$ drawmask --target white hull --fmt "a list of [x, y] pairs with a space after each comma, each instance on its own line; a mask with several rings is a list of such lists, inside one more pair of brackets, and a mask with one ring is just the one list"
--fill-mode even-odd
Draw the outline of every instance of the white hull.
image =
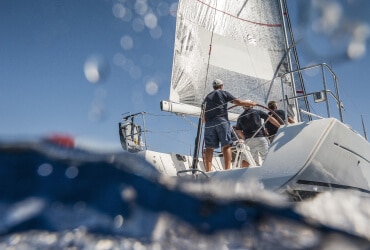
[[[286, 192], [296, 195], [309, 195], [319, 192], [340, 189], [359, 190], [363, 195], [370, 196], [370, 145], [363, 137], [344, 124], [333, 118], [328, 118], [304, 123], [294, 124], [280, 128], [270, 148], [266, 159], [261, 166], [246, 168], [238, 168], [225, 171], [223, 167], [223, 158], [214, 156], [212, 172], [206, 173], [211, 180], [230, 181], [237, 183], [243, 183], [247, 181], [256, 180], [260, 181], [266, 189], [277, 191], [281, 193]], [[168, 154], [146, 150], [138, 153], [162, 173], [169, 176], [176, 176], [178, 172], [191, 169], [192, 157], [172, 153]], [[204, 171], [203, 159], [199, 159], [198, 169]]]

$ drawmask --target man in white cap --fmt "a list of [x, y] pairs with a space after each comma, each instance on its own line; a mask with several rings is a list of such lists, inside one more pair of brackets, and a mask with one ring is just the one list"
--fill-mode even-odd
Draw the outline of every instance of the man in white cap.
[[205, 125], [204, 137], [205, 145], [205, 168], [206, 172], [211, 171], [212, 166], [213, 150], [221, 145], [224, 161], [225, 170], [230, 169], [232, 156], [231, 148], [232, 143], [231, 126], [228, 119], [227, 104], [230, 102], [238, 106], [253, 106], [257, 104], [252, 101], [243, 101], [235, 97], [228, 92], [223, 90], [223, 82], [219, 79], [215, 79], [212, 84], [214, 90], [207, 95], [204, 100], [205, 108], [205, 115], [204, 113]]

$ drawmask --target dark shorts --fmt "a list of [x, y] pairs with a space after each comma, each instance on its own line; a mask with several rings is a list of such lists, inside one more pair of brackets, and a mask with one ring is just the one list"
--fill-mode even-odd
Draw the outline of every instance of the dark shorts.
[[206, 123], [205, 127], [204, 138], [205, 144], [205, 148], [218, 148], [220, 143], [221, 143], [221, 147], [225, 146], [226, 145], [230, 145], [233, 143], [231, 133], [231, 129], [230, 122], [228, 121], [213, 121]]

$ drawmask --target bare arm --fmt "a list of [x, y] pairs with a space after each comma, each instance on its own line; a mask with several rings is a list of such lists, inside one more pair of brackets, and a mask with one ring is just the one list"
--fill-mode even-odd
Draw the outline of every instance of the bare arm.
[[268, 119], [270, 123], [271, 122], [275, 127], [279, 128], [280, 127], [280, 123], [273, 117], [270, 115]]
[[231, 102], [234, 104], [238, 106], [255, 106], [257, 103], [254, 102], [249, 100], [244, 100], [244, 101], [239, 99], [235, 99]]
[[295, 123], [294, 119], [290, 117], [288, 117], [288, 122], [291, 123]]
[[243, 130], [235, 130], [239, 138], [239, 139], [243, 139], [244, 141], [245, 137], [244, 139], [244, 135], [242, 131]]

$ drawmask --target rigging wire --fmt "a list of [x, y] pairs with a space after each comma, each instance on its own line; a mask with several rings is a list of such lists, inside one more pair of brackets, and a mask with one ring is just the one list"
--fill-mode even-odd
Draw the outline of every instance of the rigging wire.
[[192, 129], [186, 129], [188, 130], [182, 129], [184, 130], [174, 130], [170, 131], [166, 130], [167, 131], [162, 131], [156, 130], [158, 131], [152, 130], [146, 130], [146, 132], [156, 133], [161, 134], [169, 134], [183, 132], [188, 132], [194, 130]]
[[[162, 143], [164, 141], [171, 141], [171, 142], [175, 141], [177, 143], [181, 144], [185, 146], [187, 146], [191, 149], [193, 145], [193, 143], [189, 143], [188, 141], [180, 139], [183, 137], [178, 136], [178, 134], [175, 135], [177, 136], [170, 136], [170, 134], [166, 133], [168, 134], [162, 134], [161, 139]], [[160, 148], [163, 146], [157, 146], [161, 144], [160, 143], [156, 143], [156, 140], [152, 140], [151, 145], [153, 145], [149, 148]]]
[[[209, 48], [208, 58], [207, 63], [207, 67], [206, 72], [205, 79], [203, 87], [203, 100], [205, 96], [205, 92], [208, 80], [208, 75], [209, 71], [210, 61], [212, 50], [213, 38], [214, 34], [214, 30], [216, 26], [216, 16], [217, 4], [217, 0], [216, 2], [216, 6], [213, 18], [213, 26], [211, 34], [211, 38]], [[210, 5], [209, 7], [211, 7]]]
[[[270, 81], [266, 81], [262, 83], [257, 85], [255, 88], [251, 88], [250, 91], [250, 92], [254, 92], [252, 91], [259, 89], [264, 86], [270, 83]], [[244, 97], [248, 94], [244, 94], [237, 96], [238, 99], [242, 99], [242, 97]], [[225, 104], [222, 104], [214, 108], [207, 111], [207, 112], [219, 108], [223, 105]], [[230, 109], [236, 106], [232, 106], [232, 107], [227, 108]], [[227, 103], [231, 103], [233, 102], [229, 102]]]
[[[253, 92], [255, 90], [259, 89], [264, 86], [270, 83], [269, 79], [268, 81], [266, 81], [257, 85], [255, 88], [251, 88], [249, 92]], [[238, 99], [242, 99], [242, 97], [244, 97], [248, 94], [246, 93], [247, 94], [237, 95], [236, 98]], [[207, 112], [219, 108], [223, 105], [225, 104], [222, 104], [214, 108], [207, 111]], [[227, 103], [231, 103], [233, 102], [229, 102]]]
[[190, 119], [185, 116], [180, 116], [183, 120], [187, 122], [195, 128], [198, 126], [194, 123], [195, 122], [190, 121]]
[[[161, 136], [161, 141], [175, 141], [183, 145], [187, 146], [191, 149], [193, 145], [187, 141], [185, 140], [180, 139], [183, 138], [188, 138], [187, 134], [191, 133], [192, 135], [194, 132], [194, 128], [188, 128], [190, 129], [185, 129], [165, 130], [147, 130], [146, 132], [151, 134], [152, 137]], [[155, 117], [178, 117], [178, 115], [173, 114], [167, 115], [162, 115], [151, 113], [146, 113], [146, 115], [147, 115]], [[151, 145], [152, 144], [151, 148], [155, 148], [157, 146], [155, 146], [152, 141]], [[183, 120], [184, 118], [185, 117], [181, 116], [180, 116]], [[185, 136], [178, 136], [182, 134]], [[196, 126], [194, 125], [189, 122], [191, 125]], [[155, 142], [157, 140], [151, 140]], [[171, 135], [176, 135], [174, 136]]]
[[181, 139], [184, 138], [188, 138], [187, 134], [191, 134], [195, 133], [193, 128], [190, 129], [179, 129], [170, 131], [170, 130], [163, 131], [155, 130], [146, 130], [147, 133], [151, 134], [151, 148], [156, 148], [155, 142], [159, 140], [153, 140], [153, 137], [158, 137], [159, 135], [161, 143], [162, 141], [166, 142], [166, 141], [170, 142], [175, 141], [183, 145], [188, 146], [191, 148], [193, 145], [193, 143], [190, 143], [186, 140]]
[[[294, 39], [293, 33], [292, 26], [288, 10], [288, 8], [286, 0], [282, 0], [282, 5], [284, 16], [282, 16], [283, 20], [283, 21], [286, 20], [289, 32], [289, 36], [288, 39], [290, 39], [291, 45], [290, 47], [293, 47], [293, 50], [292, 50], [294, 58], [294, 61], [297, 69], [301, 68], [297, 50], [296, 46], [297, 42], [295, 42], [295, 37]], [[298, 76], [301, 89], [306, 93], [305, 85], [304, 82], [303, 77], [301, 72], [298, 72]], [[307, 98], [304, 98], [303, 102], [306, 107], [307, 111], [310, 112], [310, 107]], [[300, 104], [295, 104], [298, 105]], [[285, 19], [284, 18], [285, 15]]]
[[[198, 126], [197, 125], [184, 115], [180, 114], [176, 114], [162, 115], [150, 113], [147, 113], [147, 115], [155, 116], [159, 117], [157, 116], [166, 117], [179, 117], [194, 127]], [[182, 130], [183, 131], [188, 131], [186, 130]], [[181, 131], [181, 130], [177, 130], [177, 131]], [[190, 128], [189, 130], [191, 130]]]
[[172, 116], [176, 116], [173, 114], [164, 115], [149, 113], [148, 112], [145, 114], [153, 116], [163, 116], [161, 117], [165, 116], [169, 117]]

